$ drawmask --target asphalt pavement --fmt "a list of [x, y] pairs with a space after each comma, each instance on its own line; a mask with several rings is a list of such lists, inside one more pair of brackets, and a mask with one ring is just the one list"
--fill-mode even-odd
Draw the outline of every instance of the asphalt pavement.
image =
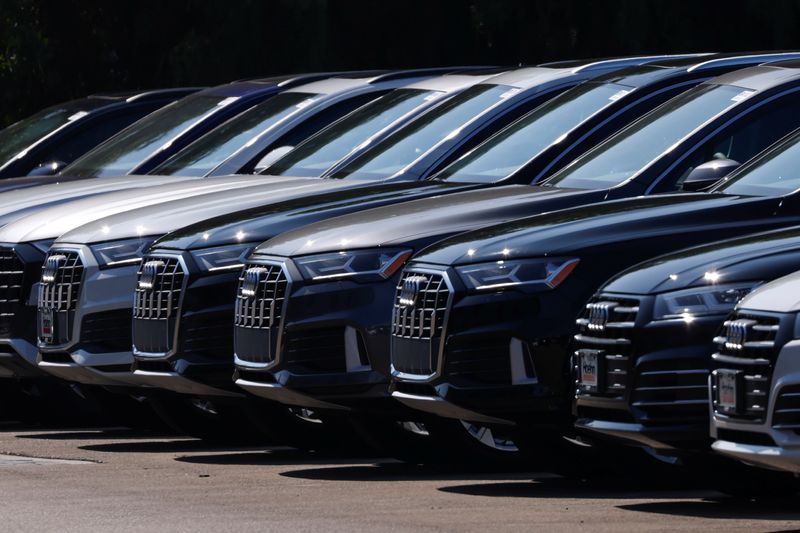
[[334, 454], [322, 456], [287, 448], [247, 448], [216, 446], [190, 438], [144, 433], [121, 428], [63, 429], [0, 424], [0, 530], [5, 531], [239, 531], [500, 531], [538, 528], [547, 531], [630, 531], [705, 530], [780, 531], [800, 528], [800, 504], [797, 500], [763, 503], [736, 500], [711, 490], [655, 480], [645, 484], [613, 479], [591, 481], [566, 479], [549, 474], [456, 472], [406, 465], [389, 459], [348, 457]]

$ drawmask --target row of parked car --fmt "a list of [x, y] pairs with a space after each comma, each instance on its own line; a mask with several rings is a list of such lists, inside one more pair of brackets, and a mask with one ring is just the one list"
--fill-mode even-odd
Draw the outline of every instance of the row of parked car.
[[[792, 487], [800, 467], [800, 385], [798, 299], [800, 244], [800, 52], [635, 57], [552, 63], [524, 68], [461, 67], [383, 72], [321, 73], [237, 82], [209, 89], [180, 89], [96, 96], [47, 109], [0, 132], [0, 205], [0, 377], [43, 399], [44, 411], [97, 408], [125, 422], [156, 416], [183, 431], [208, 438], [258, 432], [295, 446], [310, 448], [359, 441], [409, 461], [508, 464], [537, 458], [556, 469], [589, 471], [609, 453], [631, 458], [625, 443], [667, 463], [717, 465], [755, 487]], [[750, 483], [761, 475], [776, 483]]]

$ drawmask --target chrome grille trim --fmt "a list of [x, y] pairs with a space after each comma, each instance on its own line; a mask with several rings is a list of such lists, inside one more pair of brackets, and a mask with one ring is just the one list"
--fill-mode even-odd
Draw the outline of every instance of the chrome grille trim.
[[24, 265], [12, 247], [0, 247], [0, 318], [7, 320], [12, 319], [17, 313], [17, 307], [23, 302], [24, 269]]
[[186, 275], [186, 270], [178, 256], [159, 256], [151, 255], [144, 258], [137, 273], [137, 283], [134, 293], [134, 299], [133, 318], [140, 320], [167, 320], [179, 314], [180, 307]]
[[[454, 289], [446, 270], [431, 269], [419, 266], [413, 266], [402, 271], [396, 290], [392, 314], [391, 373], [395, 378], [413, 381], [429, 381], [441, 374], [445, 364], [445, 340], [447, 336], [447, 326], [454, 299]], [[396, 351], [396, 342], [418, 343], [421, 353], [423, 345], [427, 347], [427, 358], [422, 357], [418, 364], [410, 364], [412, 361], [400, 361], [400, 356]], [[408, 287], [405, 283], [410, 280], [419, 285], [414, 306], [421, 300], [423, 307], [415, 313], [411, 308]]]
[[234, 323], [235, 333], [234, 361], [237, 366], [264, 370], [276, 366], [281, 360], [283, 345], [283, 332], [288, 303], [292, 285], [292, 278], [285, 263], [277, 260], [256, 260], [245, 263], [239, 278], [235, 303]]
[[42, 282], [38, 298], [38, 307], [51, 309], [56, 312], [65, 312], [72, 311], [76, 308], [80, 293], [80, 288], [83, 277], [84, 269], [83, 263], [77, 251], [59, 250], [52, 250], [47, 255], [42, 270]]
[[[576, 390], [579, 395], [603, 395], [624, 396], [629, 386], [629, 377], [630, 355], [632, 344], [629, 331], [635, 327], [640, 307], [636, 298], [622, 296], [600, 295], [587, 303], [582, 314], [576, 321], [579, 333], [574, 336], [576, 347], [573, 366]], [[580, 380], [578, 364], [581, 349], [600, 349], [610, 353], [603, 353], [602, 382], [597, 389], [584, 387]]]
[[[714, 340], [718, 351], [711, 356], [716, 369], [711, 374], [712, 406], [715, 416], [761, 422], [765, 419], [769, 401], [769, 395], [775, 358], [779, 349], [777, 339], [780, 332], [780, 319], [776, 316], [745, 311], [736, 311], [731, 319], [725, 321], [721, 332]], [[744, 389], [740, 393], [741, 404], [736, 411], [720, 406], [717, 401], [717, 370], [735, 370], [740, 376], [740, 387]]]

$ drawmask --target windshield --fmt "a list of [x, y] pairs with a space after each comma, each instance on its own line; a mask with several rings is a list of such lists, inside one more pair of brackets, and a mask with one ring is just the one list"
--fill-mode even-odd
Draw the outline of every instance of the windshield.
[[592, 189], [609, 187], [622, 183], [642, 170], [692, 131], [723, 111], [734, 106], [751, 95], [753, 91], [726, 85], [701, 85], [675, 97], [594, 149], [576, 163], [555, 175], [547, 184], [568, 188]]
[[781, 196], [800, 189], [800, 175], [798, 161], [800, 161], [800, 133], [790, 140], [771, 151], [740, 172], [736, 173], [713, 191], [734, 194], [760, 196]]
[[180, 100], [145, 117], [113, 137], [107, 142], [92, 150], [64, 169], [61, 174], [82, 177], [100, 177], [126, 174], [166, 143], [170, 142], [179, 134], [196, 122], [205, 118], [233, 100], [221, 96], [195, 95]]
[[0, 130], [0, 166], [4, 165], [40, 139], [69, 122], [82, 118], [90, 110], [107, 103], [100, 99], [90, 99], [72, 102], [48, 108]]
[[633, 88], [612, 83], [603, 84], [587, 83], [561, 94], [528, 114], [521, 119], [505, 128], [472, 151], [442, 170], [437, 178], [453, 181], [478, 182], [493, 182], [509, 176], [552, 144], [559, 142], [561, 137], [591, 116], [633, 90]]
[[336, 123], [318, 133], [263, 171], [264, 174], [306, 177], [317, 177], [349, 153], [385, 127], [439, 95], [442, 92], [405, 89], [398, 89], [362, 107]]
[[212, 130], [179, 152], [173, 157], [150, 172], [151, 174], [193, 176], [204, 176], [220, 164], [229, 156], [250, 142], [283, 119], [301, 110], [314, 101], [316, 94], [296, 92], [287, 92], [275, 96], [251, 108]]
[[446, 101], [434, 109], [418, 118], [407, 127], [378, 144], [362, 158], [357, 159], [331, 177], [335, 178], [380, 179], [389, 177], [413, 162], [432, 147], [450, 135], [456, 135], [467, 122], [519, 91], [506, 85], [476, 85]]

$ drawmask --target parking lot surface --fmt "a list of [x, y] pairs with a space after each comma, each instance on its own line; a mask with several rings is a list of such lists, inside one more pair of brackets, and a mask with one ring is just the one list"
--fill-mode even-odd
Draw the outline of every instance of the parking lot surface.
[[677, 486], [655, 481], [646, 487], [611, 479], [593, 481], [569, 480], [546, 474], [445, 472], [402, 464], [389, 459], [319, 456], [286, 448], [227, 448], [188, 438], [141, 433], [125, 429], [52, 429], [0, 424], [0, 522], [3, 531], [208, 531], [260, 531], [285, 530], [318, 531], [505, 530], [538, 527], [548, 531], [599, 531], [718, 530], [776, 531], [800, 528], [800, 506], [796, 500], [762, 503], [734, 500], [711, 490]]

